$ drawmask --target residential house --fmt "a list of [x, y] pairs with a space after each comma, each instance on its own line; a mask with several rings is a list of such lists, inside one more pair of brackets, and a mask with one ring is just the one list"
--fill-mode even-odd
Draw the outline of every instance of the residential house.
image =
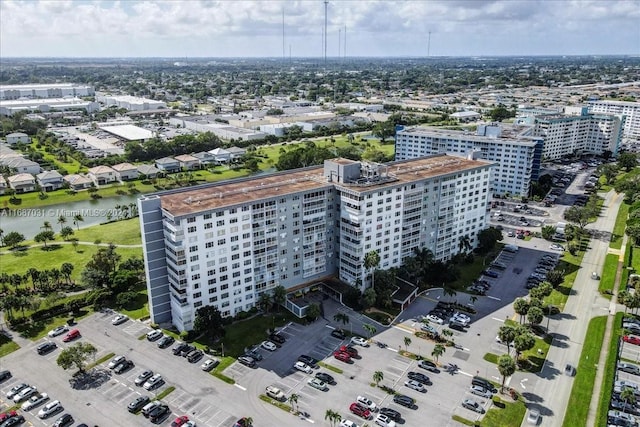
[[56, 190], [62, 187], [64, 183], [63, 176], [58, 172], [54, 170], [43, 172], [37, 175], [37, 181], [42, 190], [46, 192]]
[[8, 177], [8, 183], [11, 188], [17, 193], [25, 193], [35, 191], [36, 183], [35, 178], [31, 175], [27, 173], [21, 173]]
[[3, 164], [11, 169], [15, 170], [19, 175], [24, 173], [34, 175], [40, 173], [42, 169], [38, 163], [30, 160], [23, 157], [11, 157], [3, 161]]
[[228, 163], [231, 159], [231, 154], [229, 151], [222, 148], [215, 148], [217, 149], [210, 150], [208, 153], [212, 154], [214, 156], [215, 162], [219, 164], [224, 163]]
[[93, 182], [96, 186], [100, 185], [104, 185], [108, 183], [115, 182], [117, 179], [117, 174], [115, 170], [108, 166], [96, 166], [88, 170], [88, 176]]
[[137, 167], [137, 170], [139, 174], [151, 179], [156, 178], [160, 172], [161, 171], [152, 165], [150, 165], [142, 164]]
[[1, 174], [0, 177], [0, 195], [6, 194], [5, 193], [7, 189], [7, 183], [5, 179]]
[[78, 174], [71, 174], [63, 177], [64, 181], [68, 183], [70, 188], [74, 190], [81, 190], [89, 188], [93, 186], [93, 180], [86, 175]]
[[113, 166], [112, 165], [112, 169], [116, 172], [116, 179], [120, 181], [124, 181], [136, 179], [139, 173], [137, 167], [129, 163], [121, 163]]
[[200, 163], [199, 159], [191, 155], [185, 154], [174, 157], [176, 161], [177, 159], [180, 163], [180, 167], [184, 170], [194, 170], [200, 168]]
[[180, 162], [172, 157], [165, 157], [155, 161], [155, 165], [159, 170], [164, 171], [169, 173], [178, 172], [180, 171]]
[[8, 144], [12, 145], [18, 143], [30, 143], [30, 139], [28, 135], [24, 133], [18, 132], [14, 132], [16, 133], [11, 133], [6, 136], [6, 140]]
[[227, 150], [230, 154], [230, 159], [233, 160], [237, 159], [245, 155], [246, 153], [246, 149], [241, 148], [233, 146], [228, 148], [227, 149]]
[[206, 152], [202, 151], [204, 152], [195, 153], [194, 152], [193, 157], [197, 158], [202, 166], [205, 166], [216, 162], [214, 155], [209, 152]]

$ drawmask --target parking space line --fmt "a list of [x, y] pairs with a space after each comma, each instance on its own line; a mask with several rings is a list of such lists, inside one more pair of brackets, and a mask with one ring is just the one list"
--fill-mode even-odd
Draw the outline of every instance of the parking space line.
[[234, 383], [234, 386], [244, 391], [246, 391], [246, 388], [236, 383]]

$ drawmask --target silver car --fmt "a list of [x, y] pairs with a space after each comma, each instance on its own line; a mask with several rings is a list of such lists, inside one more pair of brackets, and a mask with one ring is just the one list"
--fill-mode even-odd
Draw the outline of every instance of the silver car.
[[470, 393], [486, 398], [491, 398], [492, 394], [490, 391], [478, 385], [473, 385], [470, 389]]

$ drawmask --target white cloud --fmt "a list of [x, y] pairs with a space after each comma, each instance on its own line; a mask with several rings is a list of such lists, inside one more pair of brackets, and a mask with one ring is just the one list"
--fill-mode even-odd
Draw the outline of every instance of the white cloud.
[[[280, 56], [282, 51], [282, 11], [284, 7], [286, 41], [295, 56], [320, 56], [324, 23], [324, 6], [322, 1], [250, 1], [236, 0], [218, 1], [172, 0], [150, 1], [85, 1], [58, 0], [36, 1], [4, 0], [0, 2], [0, 52], [6, 56]], [[328, 42], [330, 55], [337, 55], [339, 29], [346, 27], [349, 55], [424, 55], [426, 34], [432, 30], [432, 54], [440, 55], [640, 53], [640, 0], [564, 1], [504, 1], [485, 0], [389, 1], [332, 0], [329, 4]]]

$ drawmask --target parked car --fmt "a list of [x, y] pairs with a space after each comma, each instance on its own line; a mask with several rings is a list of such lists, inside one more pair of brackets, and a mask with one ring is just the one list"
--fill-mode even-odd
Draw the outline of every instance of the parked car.
[[61, 325], [63, 326], [59, 326], [50, 331], [49, 331], [47, 335], [50, 337], [55, 337], [61, 335], [66, 332], [70, 330], [69, 329], [66, 325]]
[[316, 367], [318, 362], [318, 360], [312, 357], [302, 354], [304, 355], [300, 355], [297, 360], [312, 367]]
[[312, 368], [308, 365], [302, 362], [298, 361], [293, 365], [294, 369], [304, 372], [308, 374], [312, 374], [313, 372]]
[[8, 370], [4, 370], [0, 371], [0, 382], [2, 382], [12, 377], [12, 375], [10, 371]]
[[129, 412], [133, 413], [138, 411], [148, 404], [150, 402], [150, 398], [147, 396], [138, 396], [136, 399], [129, 403], [127, 408]]
[[121, 363], [115, 367], [114, 372], [117, 374], [121, 374], [127, 371], [135, 366], [134, 364], [135, 363], [130, 360], [126, 360]]
[[285, 337], [282, 335], [278, 333], [273, 333], [269, 335], [269, 340], [277, 344], [284, 344], [286, 341]]
[[18, 393], [27, 388], [31, 386], [25, 383], [20, 383], [13, 387], [7, 392], [6, 396], [8, 400], [13, 400], [13, 397], [17, 395]]
[[440, 371], [434, 363], [430, 361], [426, 360], [422, 360], [418, 363], [418, 367], [434, 373], [440, 373]]
[[19, 403], [25, 400], [26, 400], [32, 396], [37, 393], [37, 388], [33, 386], [30, 386], [23, 389], [15, 395], [12, 399], [14, 403]]
[[63, 342], [69, 342], [81, 337], [80, 331], [78, 329], [74, 329], [70, 331], [69, 331], [63, 339]]
[[624, 336], [623, 337], [623, 341], [634, 345], [640, 345], [640, 337], [632, 335], [626, 335]]
[[73, 417], [69, 414], [63, 414], [62, 416], [57, 419], [53, 425], [53, 427], [65, 427], [69, 426], [74, 423], [74, 421]]
[[539, 411], [535, 409], [531, 409], [528, 414], [527, 417], [527, 423], [531, 425], [537, 425], [539, 422], [541, 418], [540, 413]]
[[414, 380], [426, 385], [431, 385], [432, 383], [428, 376], [425, 375], [421, 373], [415, 372], [409, 372], [408, 374], [408, 378], [412, 380]]
[[382, 414], [387, 416], [391, 419], [397, 422], [401, 421], [401, 414], [397, 411], [393, 409], [384, 407], [380, 409], [380, 414]]
[[491, 391], [479, 385], [472, 385], [470, 389], [471, 393], [485, 398], [489, 398], [493, 396], [492, 395]]
[[405, 381], [404, 385], [409, 388], [419, 392], [425, 392], [427, 391], [423, 384], [417, 381], [413, 380], [408, 380], [410, 381]]
[[157, 344], [158, 348], [164, 349], [170, 346], [175, 342], [175, 338], [172, 338], [174, 337], [168, 335], [164, 335], [161, 339], [158, 340]]
[[469, 409], [478, 413], [482, 414], [486, 411], [485, 410], [477, 401], [470, 399], [464, 399], [462, 403], [462, 407]]
[[333, 353], [335, 359], [336, 359], [345, 363], [352, 363], [352, 360], [349, 354], [338, 350]]
[[15, 410], [11, 410], [11, 411], [4, 413], [0, 413], [0, 423], [4, 422], [5, 421], [10, 418], [17, 417], [18, 415], [18, 414]]
[[148, 380], [143, 384], [143, 388], [146, 390], [151, 390], [159, 386], [164, 383], [164, 381], [163, 377], [159, 374], [155, 374]]
[[44, 355], [49, 353], [57, 348], [57, 344], [53, 342], [49, 341], [46, 342], [38, 346], [36, 350], [39, 355]]
[[174, 355], [179, 356], [182, 351], [187, 345], [186, 343], [179, 342], [173, 347], [172, 352]]
[[140, 373], [134, 382], [136, 386], [141, 386], [150, 378], [154, 375], [153, 371], [149, 370], [144, 370], [144, 371]]
[[260, 347], [269, 351], [273, 351], [277, 350], [277, 346], [273, 342], [266, 340], [268, 341], [263, 341], [260, 346], [262, 346]]
[[350, 405], [349, 409], [352, 413], [365, 419], [370, 419], [371, 417], [371, 411], [362, 405], [356, 402], [355, 402]]
[[21, 424], [25, 422], [25, 420], [24, 416], [16, 413], [15, 415], [5, 420], [1, 425], [3, 427], [13, 427]]
[[343, 344], [338, 350], [342, 352], [347, 353], [350, 357], [354, 358], [358, 358], [359, 356], [359, 354], [357, 350], [353, 347], [349, 346], [344, 346]]
[[283, 391], [277, 387], [273, 385], [269, 385], [271, 386], [267, 386], [265, 391], [266, 395], [270, 397], [279, 401], [283, 401], [287, 399]]
[[346, 336], [343, 331], [342, 331], [338, 329], [334, 329], [331, 333], [331, 336], [344, 340], [346, 337]]
[[192, 351], [196, 350], [196, 348], [194, 345], [186, 344], [181, 350], [179, 354], [181, 356], [186, 358]]
[[393, 398], [393, 401], [398, 404], [404, 406], [408, 408], [413, 408], [415, 405], [415, 400], [412, 398], [408, 396], [400, 394], [396, 394]]
[[355, 336], [351, 338], [351, 343], [362, 346], [363, 347], [369, 347], [369, 342], [365, 339], [361, 337]]
[[158, 330], [152, 330], [146, 334], [146, 337], [148, 341], [155, 341], [161, 338], [163, 334], [162, 331]]
[[376, 425], [378, 425], [384, 427], [394, 427], [396, 426], [396, 422], [391, 419], [387, 416], [383, 414], [378, 414], [374, 421]]
[[326, 373], [322, 372], [318, 372], [315, 374], [315, 378], [317, 378], [322, 381], [328, 384], [335, 385], [336, 383], [334, 378], [330, 375]]
[[472, 379], [472, 386], [477, 385], [482, 387], [492, 392], [493, 393], [497, 393], [497, 388], [488, 380], [484, 378], [478, 376], [474, 376]]
[[550, 247], [551, 250], [560, 251], [564, 251], [565, 249], [562, 245], [556, 244], [551, 244]]
[[312, 378], [308, 380], [308, 385], [319, 390], [324, 391], [328, 390], [328, 387], [325, 382], [324, 382], [317, 378]]
[[217, 359], [207, 359], [201, 366], [201, 368], [202, 370], [207, 372], [212, 370], [214, 368], [219, 364], [219, 360]]
[[171, 412], [168, 406], [164, 404], [160, 404], [154, 408], [149, 412], [149, 418], [152, 423], [158, 423], [169, 415]]
[[187, 358], [188, 362], [193, 363], [195, 363], [199, 361], [204, 355], [203, 351], [199, 350], [194, 350], [194, 351], [188, 354]]
[[171, 427], [181, 427], [185, 425], [189, 420], [188, 416], [184, 415], [183, 416], [179, 416], [171, 423]]
[[499, 273], [492, 270], [485, 270], [481, 273], [484, 275], [493, 278], [497, 278], [499, 277]]
[[162, 404], [163, 403], [157, 400], [155, 400], [146, 404], [141, 411], [143, 415], [148, 419], [150, 411], [154, 409], [156, 407]]
[[357, 402], [373, 412], [377, 411], [378, 409], [377, 405], [370, 399], [366, 397], [362, 396], [357, 396], [356, 401]]
[[242, 356], [237, 359], [239, 363], [240, 363], [251, 368], [255, 368], [257, 365], [255, 361], [252, 357], [244, 356]]
[[426, 316], [426, 319], [430, 322], [436, 323], [441, 325], [444, 324], [444, 319], [434, 314], [430, 314]]
[[635, 375], [640, 375], [640, 367], [636, 365], [630, 363], [622, 362], [618, 362], [617, 367], [618, 370]]
[[125, 315], [119, 314], [112, 319], [111, 323], [114, 325], [119, 325], [129, 320], [129, 318]]
[[49, 403], [42, 408], [38, 413], [38, 417], [42, 419], [48, 418], [56, 413], [60, 412], [64, 409], [61, 404], [58, 400], [56, 400]]
[[107, 365], [109, 369], [115, 369], [116, 365], [117, 366], [126, 360], [126, 358], [123, 354], [112, 359]]
[[358, 425], [354, 422], [350, 420], [344, 419], [340, 422], [339, 427], [358, 427]]
[[29, 411], [38, 406], [49, 400], [49, 397], [47, 393], [43, 393], [39, 394], [36, 394], [30, 397], [27, 401], [22, 404], [21, 409], [25, 411]]

